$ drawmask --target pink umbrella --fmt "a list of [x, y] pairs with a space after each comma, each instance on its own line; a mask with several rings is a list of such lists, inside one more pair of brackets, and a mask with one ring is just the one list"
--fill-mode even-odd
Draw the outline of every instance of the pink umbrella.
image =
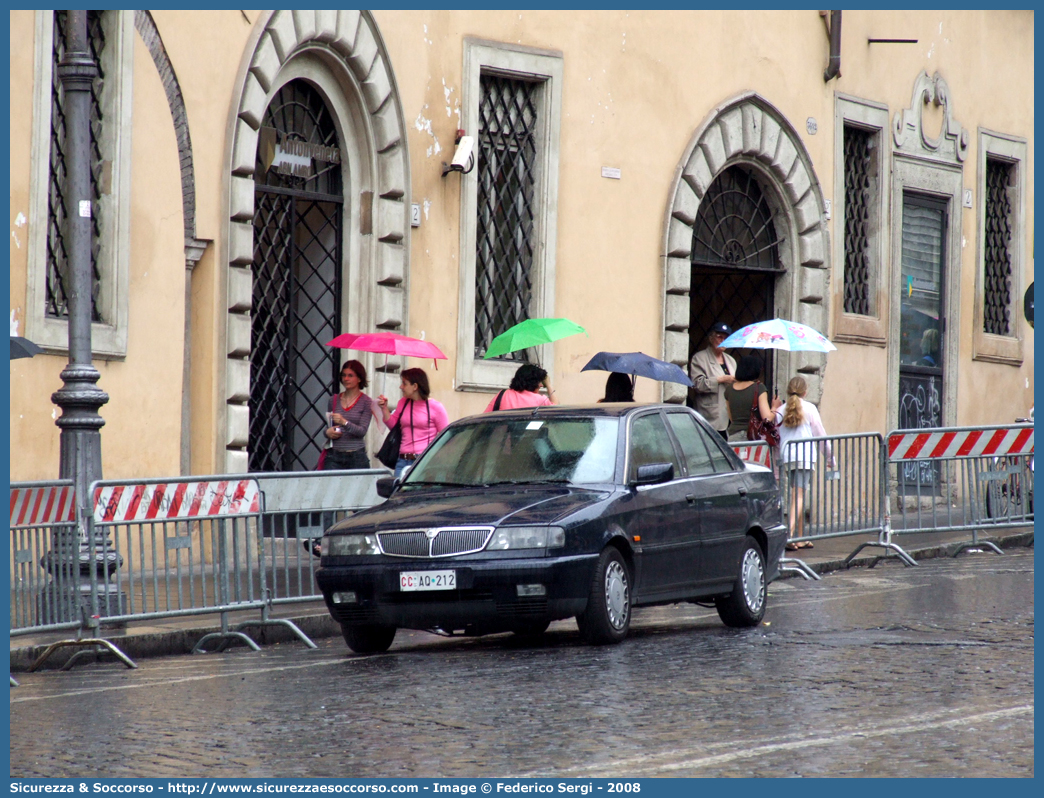
[[[430, 342], [391, 332], [378, 332], [380, 333], [357, 334], [345, 333], [334, 338], [325, 345], [368, 352], [385, 354], [385, 367], [387, 367], [388, 356], [393, 355], [424, 358], [431, 358], [435, 361], [448, 358], [437, 346]], [[382, 374], [382, 392], [383, 394], [386, 370]], [[436, 370], [438, 363], [434, 363]]]

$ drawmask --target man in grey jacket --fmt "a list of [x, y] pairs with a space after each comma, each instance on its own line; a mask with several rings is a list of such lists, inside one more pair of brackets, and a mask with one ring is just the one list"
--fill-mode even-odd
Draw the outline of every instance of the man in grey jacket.
[[731, 328], [723, 322], [717, 322], [709, 329], [707, 346], [695, 353], [691, 360], [689, 370], [694, 386], [696, 401], [695, 408], [726, 440], [729, 421], [726, 399], [724, 395], [725, 387], [735, 381], [736, 361], [721, 348], [721, 344], [732, 332]]

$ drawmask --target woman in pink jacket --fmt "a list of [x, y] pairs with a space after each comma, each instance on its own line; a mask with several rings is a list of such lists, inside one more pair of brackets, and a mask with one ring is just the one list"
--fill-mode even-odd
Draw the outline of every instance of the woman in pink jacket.
[[388, 410], [388, 398], [382, 394], [377, 400], [385, 423], [390, 428], [401, 422], [402, 437], [394, 475], [397, 479], [406, 468], [412, 464], [448, 423], [447, 412], [441, 403], [430, 398], [430, 389], [427, 374], [421, 368], [412, 368], [402, 371], [400, 387], [403, 399], [397, 405], [393, 413]]

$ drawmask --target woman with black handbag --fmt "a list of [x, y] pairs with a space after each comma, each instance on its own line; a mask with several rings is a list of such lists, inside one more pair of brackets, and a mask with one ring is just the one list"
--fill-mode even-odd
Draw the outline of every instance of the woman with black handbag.
[[[389, 412], [387, 396], [381, 395], [377, 401], [385, 422], [392, 431], [398, 426], [401, 436], [397, 460], [394, 467], [394, 475], [397, 479], [406, 468], [412, 464], [448, 423], [448, 416], [443, 404], [430, 398], [430, 389], [427, 374], [420, 367], [402, 371], [400, 387], [403, 399], [397, 405], [393, 412]], [[381, 456], [386, 454], [382, 445]]]

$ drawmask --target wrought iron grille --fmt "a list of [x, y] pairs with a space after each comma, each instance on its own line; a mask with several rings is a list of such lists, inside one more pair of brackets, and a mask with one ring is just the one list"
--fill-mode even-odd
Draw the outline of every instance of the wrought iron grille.
[[871, 315], [870, 266], [870, 249], [869, 245], [871, 221], [872, 197], [874, 181], [872, 151], [874, 134], [845, 124], [843, 133], [844, 139], [844, 184], [845, 188], [844, 239], [845, 254], [844, 277], [844, 309], [848, 314]]
[[1012, 232], [1012, 208], [1010, 190], [1014, 165], [988, 157], [986, 163], [984, 298], [984, 332], [1003, 336], [1011, 334], [1012, 266], [1011, 250]]
[[[538, 120], [536, 104], [540, 83], [483, 74], [480, 79], [481, 97], [479, 116], [477, 164], [478, 175], [475, 319], [475, 357], [482, 357], [494, 337], [516, 324], [529, 318], [533, 287], [533, 262], [535, 227], [534, 195], [538, 171], [536, 133]], [[526, 361], [530, 359], [524, 350], [506, 355], [501, 359]]]
[[[296, 141], [337, 149], [338, 145], [336, 128], [324, 100], [310, 84], [302, 80], [293, 80], [281, 87], [273, 98], [263, 118], [262, 127], [276, 131], [281, 144]], [[338, 196], [342, 194], [341, 166], [339, 161], [329, 162], [313, 159], [306, 177], [264, 168], [261, 148], [259, 146], [255, 171], [255, 181], [258, 186], [270, 186], [311, 193]]]
[[[293, 471], [314, 469], [325, 441], [323, 435], [328, 399], [336, 391], [340, 353], [324, 344], [339, 333], [342, 301], [341, 261], [343, 198], [262, 182], [272, 177], [258, 172], [255, 195], [253, 281], [251, 319], [251, 367], [249, 409], [249, 467], [251, 471]], [[287, 137], [337, 147], [336, 129], [321, 99], [307, 83], [292, 81], [293, 91], [280, 90], [266, 114], [264, 124], [297, 124], [292, 130], [275, 129]], [[281, 175], [306, 185], [340, 188], [341, 177], [324, 168], [311, 178]], [[302, 108], [312, 109], [309, 115], [299, 113]]]
[[726, 266], [734, 268], [782, 271], [778, 256], [778, 245], [783, 239], [777, 237], [772, 212], [757, 180], [752, 172], [739, 166], [731, 166], [717, 177], [700, 202], [694, 227], [692, 262], [708, 266]]
[[[65, 156], [66, 135], [64, 95], [57, 68], [65, 53], [64, 29], [67, 11], [54, 11], [53, 16], [53, 56], [51, 74], [51, 98], [47, 246], [47, 265], [45, 285], [45, 312], [48, 317], [68, 318], [68, 257], [65, 235], [67, 227], [65, 202], [66, 174]], [[99, 307], [101, 276], [99, 257], [102, 212], [99, 206], [103, 164], [101, 148], [103, 117], [101, 94], [105, 78], [102, 57], [105, 46], [105, 34], [101, 11], [87, 11], [88, 41], [91, 56], [98, 67], [98, 76], [92, 83], [90, 110], [90, 174], [92, 209], [91, 262], [92, 276], [91, 321], [103, 322]]]

